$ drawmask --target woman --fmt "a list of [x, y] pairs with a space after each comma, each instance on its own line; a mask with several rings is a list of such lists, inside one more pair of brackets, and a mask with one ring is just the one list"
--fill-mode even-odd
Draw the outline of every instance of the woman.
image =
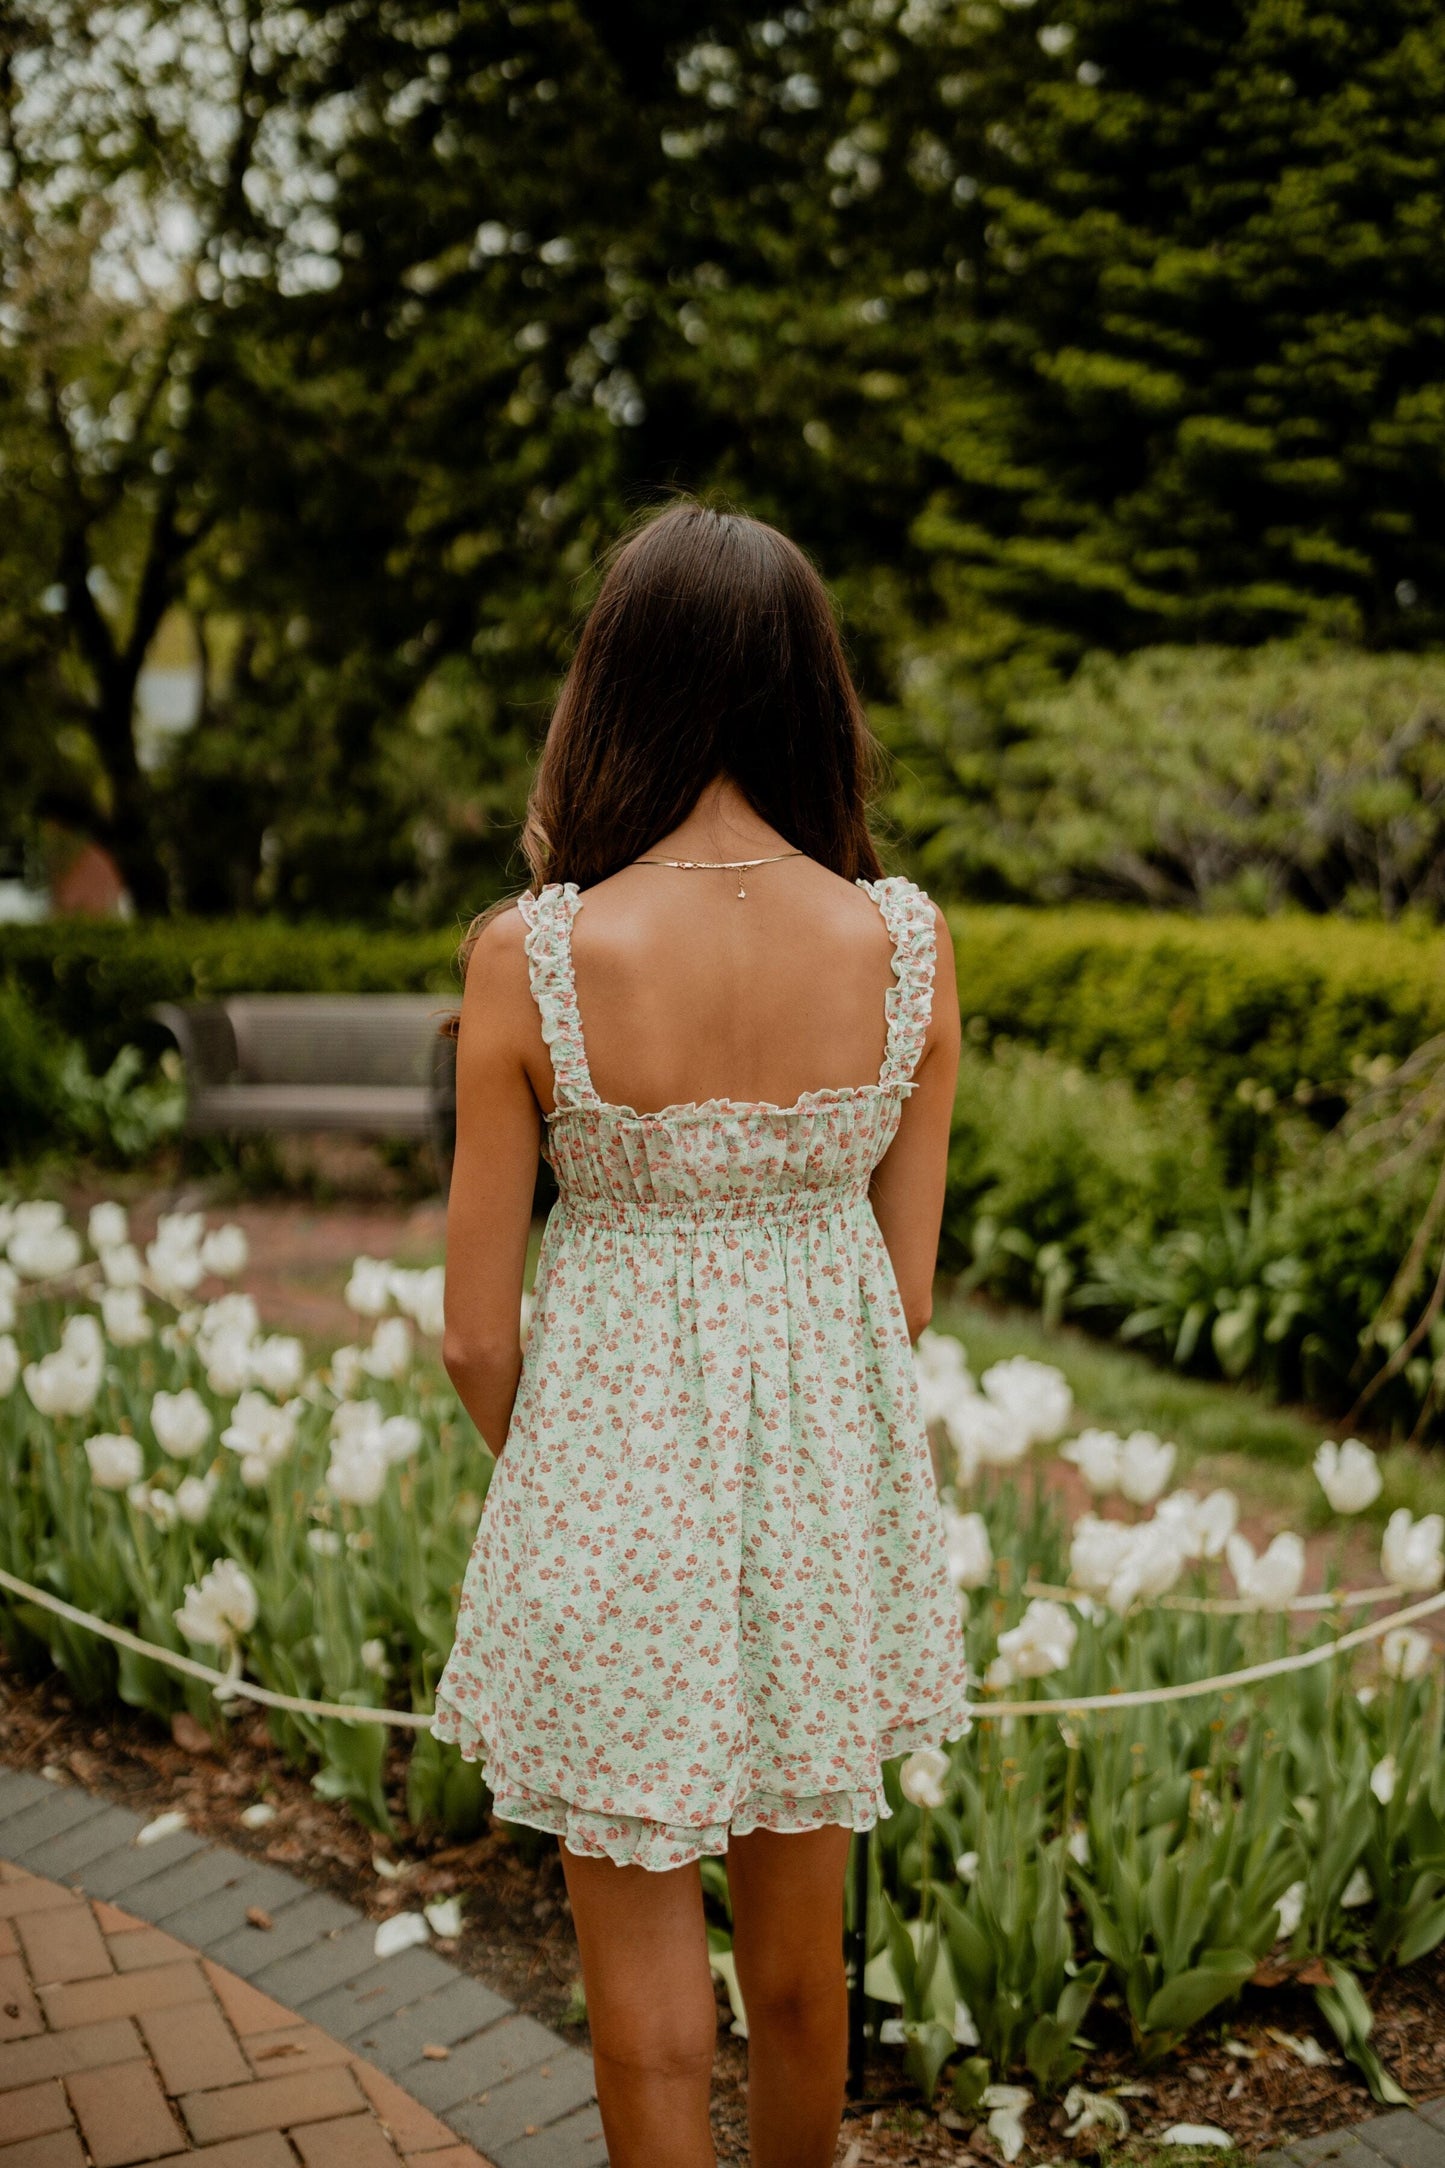
[[[535, 885], [473, 929], [459, 1026], [457, 1146], [448, 1217], [445, 1362], [459, 1395], [498, 1460], [462, 1596], [456, 1642], [439, 1688], [436, 1733], [485, 1763], [497, 1816], [557, 1832], [580, 1950], [602, 2116], [612, 2168], [705, 2168], [716, 2019], [697, 1861], [726, 1852], [738, 1981], [748, 2016], [752, 2168], [823, 2168], [834, 2159], [847, 2061], [842, 1899], [850, 1834], [887, 1814], [879, 1761], [966, 1730], [966, 1671], [909, 1343], [928, 1322], [960, 1037], [951, 945], [943, 916], [911, 882], [883, 879], [864, 814], [874, 751], [822, 586], [804, 555], [767, 525], [684, 501], [646, 522], [614, 556], [555, 707], [523, 835]], [[538, 1148], [544, 1137], [561, 1192], [546, 1227], [525, 1354], [517, 1332]]]

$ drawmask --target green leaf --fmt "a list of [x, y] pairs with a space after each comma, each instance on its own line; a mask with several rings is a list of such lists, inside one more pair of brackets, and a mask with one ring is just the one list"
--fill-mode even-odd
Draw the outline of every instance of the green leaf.
[[950, 2029], [936, 2020], [907, 2020], [904, 2025], [905, 2045], [905, 2067], [927, 2103], [931, 2103], [941, 2070], [956, 2048]]
[[1151, 1997], [1144, 2014], [1142, 2029], [1147, 2034], [1173, 2034], [1185, 2032], [1225, 2000], [1236, 1993], [1254, 1970], [1255, 1960], [1249, 1953], [1239, 1952], [1235, 1962], [1223, 1963], [1218, 1956], [1213, 1963], [1192, 1968], [1165, 1982]]

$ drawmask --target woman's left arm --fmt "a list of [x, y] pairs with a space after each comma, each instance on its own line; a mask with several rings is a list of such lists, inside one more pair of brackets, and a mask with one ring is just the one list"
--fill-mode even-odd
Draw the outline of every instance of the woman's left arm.
[[953, 945], [946, 918], [934, 905], [935, 967], [931, 1016], [923, 1051], [914, 1073], [915, 1089], [905, 1100], [897, 1134], [874, 1173], [870, 1191], [873, 1208], [893, 1264], [911, 1340], [915, 1341], [929, 1322], [946, 1183], [949, 1140], [960, 1063], [961, 1027]]
[[444, 1366], [465, 1408], [495, 1457], [505, 1445], [521, 1369], [520, 1310], [543, 1119], [530, 1077], [539, 1057], [545, 1062], [538, 1017], [529, 991], [524, 925], [520, 912], [511, 909], [484, 925], [468, 960], [459, 1027], [456, 1073], [457, 1117], [456, 1144], [446, 1223]]

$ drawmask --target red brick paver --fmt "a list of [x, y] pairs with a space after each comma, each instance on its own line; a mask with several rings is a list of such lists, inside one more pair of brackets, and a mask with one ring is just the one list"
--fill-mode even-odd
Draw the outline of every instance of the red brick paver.
[[0, 1861], [0, 2168], [492, 2168], [383, 2073], [255, 1988], [142, 1920]]

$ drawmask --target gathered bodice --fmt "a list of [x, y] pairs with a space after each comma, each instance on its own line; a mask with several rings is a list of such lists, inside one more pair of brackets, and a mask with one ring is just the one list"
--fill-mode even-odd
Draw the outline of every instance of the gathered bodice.
[[894, 979], [885, 996], [886, 1045], [877, 1083], [807, 1091], [789, 1106], [721, 1097], [645, 1112], [601, 1099], [591, 1079], [577, 999], [571, 948], [571, 925], [584, 900], [575, 882], [553, 884], [522, 898], [530, 981], [553, 1066], [555, 1106], [547, 1119], [546, 1153], [556, 1174], [563, 1216], [624, 1226], [823, 1216], [864, 1202], [872, 1172], [892, 1142], [928, 1030], [932, 1004], [935, 946], [932, 906], [924, 892], [902, 876], [858, 883], [878, 905], [892, 940]]

